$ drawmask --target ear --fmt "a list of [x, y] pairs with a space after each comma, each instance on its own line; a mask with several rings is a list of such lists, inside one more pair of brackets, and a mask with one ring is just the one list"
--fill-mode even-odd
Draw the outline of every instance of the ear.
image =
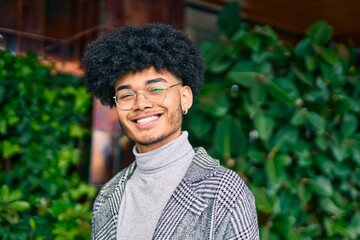
[[193, 103], [193, 95], [192, 91], [189, 86], [183, 86], [181, 90], [181, 105], [183, 112], [187, 112], [191, 107]]

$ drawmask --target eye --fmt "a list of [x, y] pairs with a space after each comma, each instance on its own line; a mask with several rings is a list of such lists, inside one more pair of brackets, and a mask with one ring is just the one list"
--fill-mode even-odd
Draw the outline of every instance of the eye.
[[124, 100], [128, 100], [135, 96], [135, 93], [131, 91], [119, 91], [117, 95], [118, 97], [118, 99]]
[[164, 86], [153, 86], [149, 88], [149, 92], [152, 93], [157, 93], [162, 92], [166, 90], [166, 87]]

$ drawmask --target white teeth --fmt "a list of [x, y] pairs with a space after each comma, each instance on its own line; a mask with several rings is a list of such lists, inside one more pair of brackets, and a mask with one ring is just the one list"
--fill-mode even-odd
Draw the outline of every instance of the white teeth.
[[151, 117], [140, 119], [137, 120], [137, 123], [140, 124], [145, 124], [155, 120], [158, 119], [158, 116], [151, 116]]

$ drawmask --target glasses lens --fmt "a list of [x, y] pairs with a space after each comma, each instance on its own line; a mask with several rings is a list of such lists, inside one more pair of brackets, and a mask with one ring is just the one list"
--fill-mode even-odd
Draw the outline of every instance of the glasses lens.
[[122, 90], [120, 90], [116, 93], [116, 97], [115, 99], [117, 104], [120, 109], [127, 110], [132, 108], [135, 102], [135, 97], [136, 95], [132, 90], [126, 89]]
[[147, 100], [153, 103], [159, 103], [163, 102], [166, 96], [166, 91], [167, 87], [166, 86], [156, 85], [154, 86], [149, 86], [144, 94], [146, 95]]

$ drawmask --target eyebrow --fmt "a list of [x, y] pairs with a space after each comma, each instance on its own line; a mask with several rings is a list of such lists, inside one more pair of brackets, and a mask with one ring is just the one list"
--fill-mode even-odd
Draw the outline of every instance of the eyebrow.
[[[152, 79], [146, 80], [145, 85], [149, 85], [160, 82], [167, 83], [167, 81], [163, 78], [154, 78], [156, 79]], [[119, 86], [116, 90], [116, 92], [120, 90], [127, 89], [131, 89], [131, 85], [127, 84], [129, 85], [123, 85]]]

